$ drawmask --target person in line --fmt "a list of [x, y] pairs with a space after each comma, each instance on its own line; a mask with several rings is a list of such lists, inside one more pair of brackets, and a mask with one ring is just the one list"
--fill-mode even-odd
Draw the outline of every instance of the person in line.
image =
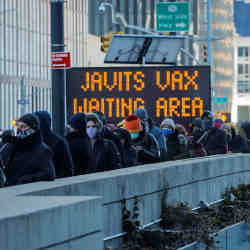
[[87, 127], [87, 123], [85, 114], [81, 113], [79, 113], [72, 116], [69, 122], [68, 128], [68, 132], [66, 136], [67, 142], [68, 140], [70, 150], [72, 157], [75, 169], [75, 173], [74, 174], [75, 176], [80, 175], [86, 174], [94, 172], [93, 166], [95, 162], [93, 153], [91, 147], [90, 141], [86, 131]]
[[45, 144], [49, 146], [53, 152], [53, 161], [55, 168], [56, 174], [56, 178], [60, 178], [69, 177], [74, 175], [74, 166], [73, 162], [68, 143], [65, 139], [55, 134], [51, 129], [51, 118], [50, 114], [46, 111], [39, 111], [34, 114], [39, 118], [40, 124], [41, 134]]
[[242, 128], [238, 124], [234, 125], [229, 123], [227, 123], [223, 125], [222, 129], [224, 130], [227, 135], [228, 140], [229, 152], [234, 153], [249, 153], [249, 146], [248, 146], [246, 137], [245, 133]]
[[159, 146], [161, 153], [161, 158], [163, 159], [166, 154], [167, 150], [166, 145], [166, 140], [163, 134], [161, 129], [155, 125], [153, 121], [148, 115], [147, 109], [139, 108], [135, 110], [134, 115], [138, 116], [141, 121], [142, 124], [145, 128], [146, 132], [152, 134], [156, 140]]
[[4, 170], [7, 180], [6, 186], [10, 186], [29, 183], [40, 181], [52, 181], [56, 178], [55, 171], [53, 160], [53, 153], [49, 148], [42, 140], [40, 129], [40, 123], [38, 117], [33, 114], [29, 113], [21, 117], [17, 122], [17, 136], [8, 136], [7, 142], [9, 143], [8, 150], [4, 153], [9, 156], [3, 158], [8, 160], [4, 162], [5, 168]]
[[188, 157], [187, 156], [187, 141], [184, 135], [183, 134], [179, 134], [178, 130], [176, 129], [176, 125], [174, 121], [170, 118], [165, 118], [162, 122], [160, 126], [165, 137], [166, 137], [167, 151], [167, 156], [165, 160], [169, 161], [172, 160], [180, 159]]
[[192, 125], [190, 133], [188, 146], [189, 150], [190, 157], [202, 157], [207, 156], [207, 153], [203, 144], [203, 140], [206, 136], [206, 134], [204, 134], [204, 131], [202, 127], [202, 120], [199, 116], [192, 121]]
[[130, 134], [128, 131], [122, 128], [121, 128], [114, 130], [114, 133], [119, 137], [121, 142], [123, 146], [124, 156], [125, 163], [125, 167], [131, 167], [137, 165], [136, 151], [135, 150], [132, 146], [132, 142]]
[[152, 135], [146, 131], [145, 127], [142, 126], [141, 121], [138, 116], [132, 115], [131, 115], [126, 117], [125, 123], [124, 125], [126, 130], [130, 133], [132, 140], [132, 145], [136, 152], [137, 163], [142, 164], [155, 163], [160, 161], [160, 152], [158, 143]]
[[118, 169], [122, 167], [120, 157], [117, 153], [117, 151], [116, 147], [112, 141], [105, 138], [104, 139], [103, 132], [103, 124], [101, 120], [99, 118], [97, 114], [93, 113], [88, 113], [87, 115], [86, 113], [87, 127], [87, 134], [89, 138], [91, 145], [92, 152], [94, 156], [94, 162], [92, 166], [93, 170], [92, 172], [98, 172]]
[[[102, 113], [97, 111], [93, 111], [98, 117], [102, 123], [103, 124], [102, 133], [103, 138], [109, 140], [113, 142], [115, 149], [115, 151], [117, 155], [117, 159], [120, 159], [120, 161], [119, 165], [122, 167], [126, 167], [124, 156], [123, 147], [118, 136], [115, 134], [113, 132], [110, 128], [110, 126], [107, 122], [106, 116]], [[114, 131], [114, 128], [113, 129]]]
[[204, 146], [206, 150], [208, 155], [225, 154], [228, 152], [228, 146], [226, 133], [221, 128], [223, 122], [221, 119], [217, 119], [213, 122], [213, 114], [209, 111], [205, 111], [202, 116], [203, 126], [204, 130], [206, 134], [206, 138], [204, 140]]

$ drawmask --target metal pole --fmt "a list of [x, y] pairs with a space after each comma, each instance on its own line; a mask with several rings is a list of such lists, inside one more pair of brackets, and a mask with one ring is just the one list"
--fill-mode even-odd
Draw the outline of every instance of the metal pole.
[[211, 54], [211, 50], [212, 32], [212, 26], [211, 21], [212, 23], [211, 16], [211, 0], [207, 0], [207, 35], [207, 39], [208, 57], [208, 65], [210, 65], [210, 72], [211, 90], [211, 110], [213, 113], [215, 108], [214, 105], [213, 99], [214, 93], [214, 85], [213, 72], [212, 65]]
[[[65, 81], [65, 77], [64, 70], [58, 69], [51, 69], [52, 75], [52, 118], [53, 130], [60, 135], [64, 135], [65, 123], [65, 87], [64, 85]], [[64, 0], [50, 0], [51, 6], [51, 51], [54, 52], [60, 52], [64, 51]]]
[[26, 111], [25, 109], [26, 101], [27, 101], [26, 98], [25, 92], [24, 79], [24, 75], [22, 75], [21, 78], [20, 82], [21, 94], [21, 116], [23, 116], [24, 115]]
[[207, 0], [207, 20], [208, 18], [207, 27], [207, 37], [208, 53], [208, 63], [211, 67], [211, 46], [212, 36], [212, 32], [211, 15], [211, 0]]

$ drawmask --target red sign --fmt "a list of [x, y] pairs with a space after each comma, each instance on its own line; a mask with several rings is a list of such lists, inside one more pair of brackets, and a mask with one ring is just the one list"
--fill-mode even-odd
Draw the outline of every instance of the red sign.
[[52, 55], [52, 68], [55, 69], [61, 69], [70, 68], [70, 52], [53, 52]]

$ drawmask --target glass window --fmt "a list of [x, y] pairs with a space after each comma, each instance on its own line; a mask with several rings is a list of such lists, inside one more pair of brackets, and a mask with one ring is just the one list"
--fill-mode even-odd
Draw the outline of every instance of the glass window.
[[241, 57], [248, 57], [249, 55], [249, 47], [239, 47], [238, 50], [238, 56]]
[[238, 64], [238, 74], [243, 74], [243, 65], [242, 64]]
[[243, 49], [244, 48], [240, 47], [238, 49], [238, 56], [241, 57], [243, 56]]

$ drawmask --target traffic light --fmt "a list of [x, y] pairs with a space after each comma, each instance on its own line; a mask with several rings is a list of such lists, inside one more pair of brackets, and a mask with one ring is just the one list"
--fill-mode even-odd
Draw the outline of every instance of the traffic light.
[[208, 46], [207, 45], [203, 45], [203, 59], [204, 63], [208, 63]]
[[101, 51], [106, 53], [107, 52], [109, 47], [112, 40], [113, 35], [116, 34], [124, 34], [124, 32], [109, 32], [109, 33], [101, 37]]
[[113, 33], [111, 32], [101, 37], [101, 51], [106, 53], [107, 52], [110, 45], [110, 43], [112, 39]]
[[16, 120], [12, 120], [12, 126], [16, 126], [17, 125], [17, 121]]
[[220, 118], [221, 118], [224, 123], [228, 123], [231, 122], [231, 113], [222, 113]]

